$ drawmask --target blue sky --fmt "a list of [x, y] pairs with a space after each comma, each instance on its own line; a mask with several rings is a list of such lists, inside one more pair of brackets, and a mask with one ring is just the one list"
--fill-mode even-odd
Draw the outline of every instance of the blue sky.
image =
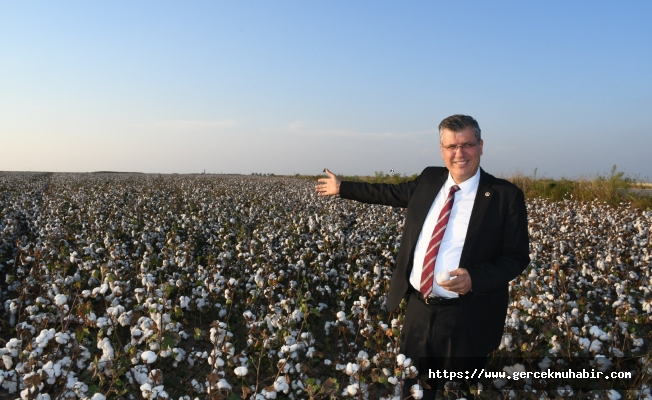
[[605, 2], [368, 1], [132, 2], [0, 2], [0, 170], [188, 172], [255, 172], [318, 174], [325, 167], [343, 174], [368, 174], [382, 170], [413, 174], [430, 165], [442, 165], [436, 127], [443, 118], [454, 113], [472, 114], [480, 123], [485, 144], [481, 166], [490, 173], [506, 176], [515, 173], [576, 177], [607, 173], [614, 164], [630, 175], [651, 179], [652, 37], [652, 5], [649, 1]]

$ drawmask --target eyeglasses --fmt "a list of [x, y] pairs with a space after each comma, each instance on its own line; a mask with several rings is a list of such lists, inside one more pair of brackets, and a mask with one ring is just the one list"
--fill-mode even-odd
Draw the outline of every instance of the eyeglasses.
[[465, 151], [474, 149], [477, 145], [479, 143], [471, 143], [467, 142], [459, 145], [455, 145], [443, 146], [442, 144], [442, 148], [449, 152], [454, 153], [458, 151], [456, 150], [461, 150]]

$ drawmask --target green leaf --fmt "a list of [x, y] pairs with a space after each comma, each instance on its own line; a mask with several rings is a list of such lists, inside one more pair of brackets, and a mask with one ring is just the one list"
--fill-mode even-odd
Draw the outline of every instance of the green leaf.
[[88, 388], [88, 397], [91, 397], [100, 390], [99, 389], [96, 385], [90, 385]]
[[176, 346], [174, 335], [170, 332], [166, 332], [163, 336], [162, 346], [164, 350], [174, 348], [175, 344]]

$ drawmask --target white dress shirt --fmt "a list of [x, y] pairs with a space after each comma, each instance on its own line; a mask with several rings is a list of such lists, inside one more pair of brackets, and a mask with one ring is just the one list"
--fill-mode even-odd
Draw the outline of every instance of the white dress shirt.
[[[435, 263], [432, 295], [449, 298], [458, 297], [458, 294], [444, 289], [437, 283], [437, 274], [445, 270], [451, 271], [458, 268], [480, 179], [480, 167], [475, 175], [458, 185], [460, 189], [455, 194], [453, 205], [445, 233], [443, 237]], [[425, 220], [415, 248], [413, 267], [409, 279], [412, 286], [418, 291], [420, 287], [421, 277], [424, 259], [434, 229], [451, 187], [456, 184], [450, 174], [447, 180], [436, 197]]]

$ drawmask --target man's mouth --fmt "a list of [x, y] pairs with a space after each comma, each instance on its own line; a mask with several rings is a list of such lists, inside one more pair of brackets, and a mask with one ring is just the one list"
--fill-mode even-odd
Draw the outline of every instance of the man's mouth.
[[467, 164], [468, 161], [457, 161], [453, 163], [460, 166], [462, 166], [466, 164]]

